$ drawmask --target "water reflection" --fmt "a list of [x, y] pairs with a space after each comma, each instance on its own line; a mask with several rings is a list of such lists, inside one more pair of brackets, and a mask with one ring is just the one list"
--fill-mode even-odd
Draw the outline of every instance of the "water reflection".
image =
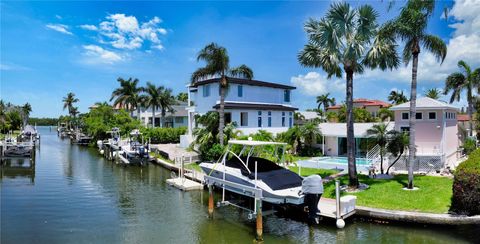
[[0, 167], [0, 179], [2, 182], [7, 179], [14, 179], [20, 181], [28, 180], [26, 181], [30, 183], [30, 185], [34, 185], [35, 181], [35, 164], [32, 160], [19, 158], [20, 159], [9, 159], [3, 160], [3, 164]]

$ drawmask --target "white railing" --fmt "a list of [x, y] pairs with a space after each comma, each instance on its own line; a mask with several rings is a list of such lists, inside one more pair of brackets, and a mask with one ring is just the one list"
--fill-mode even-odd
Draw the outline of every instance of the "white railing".
[[378, 144], [373, 147], [373, 148], [368, 151], [367, 152], [366, 157], [367, 161], [372, 163], [374, 166], [376, 162], [380, 160], [381, 147]]

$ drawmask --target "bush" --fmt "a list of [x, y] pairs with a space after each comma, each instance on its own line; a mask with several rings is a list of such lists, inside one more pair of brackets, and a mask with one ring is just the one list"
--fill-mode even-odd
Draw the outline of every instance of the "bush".
[[467, 138], [464, 143], [463, 146], [464, 153], [468, 155], [476, 149], [476, 140], [472, 138]]
[[202, 160], [209, 161], [214, 161], [218, 160], [223, 153], [224, 153], [225, 147], [221, 145], [216, 143], [211, 146], [200, 146], [199, 150], [202, 158]]
[[452, 199], [451, 204], [450, 211], [459, 214], [470, 215], [476, 215], [480, 214], [480, 149], [477, 149], [469, 155], [468, 159], [460, 164], [456, 169], [454, 174], [453, 191]]
[[301, 148], [298, 153], [299, 156], [303, 156], [312, 157], [323, 156], [321, 149], [317, 148], [311, 147], [306, 146]]
[[184, 135], [186, 132], [186, 127], [180, 127], [178, 128], [143, 128], [142, 132], [147, 140], [150, 139], [152, 144], [180, 143], [180, 135]]

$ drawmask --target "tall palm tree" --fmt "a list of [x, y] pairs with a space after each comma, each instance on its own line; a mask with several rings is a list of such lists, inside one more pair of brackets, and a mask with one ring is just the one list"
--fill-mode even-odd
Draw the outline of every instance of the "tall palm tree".
[[433, 14], [435, 7], [435, 0], [409, 0], [401, 10], [399, 16], [393, 20], [386, 23], [382, 32], [390, 36], [394, 36], [400, 38], [405, 44], [403, 51], [403, 61], [407, 66], [412, 60], [412, 76], [410, 100], [409, 127], [410, 132], [409, 159], [408, 158], [409, 167], [408, 188], [413, 190], [413, 165], [415, 158], [415, 121], [416, 107], [417, 85], [417, 79], [418, 61], [421, 47], [430, 52], [442, 63], [445, 58], [447, 53], [447, 49], [446, 45], [440, 37], [426, 33], [428, 20]]
[[161, 127], [164, 127], [164, 122], [166, 114], [167, 111], [171, 113], [174, 113], [175, 111], [172, 106], [178, 104], [175, 98], [172, 94], [172, 90], [168, 88], [167, 89], [163, 89], [163, 90], [160, 94], [158, 102], [161, 109]]
[[26, 103], [26, 104], [22, 106], [22, 113], [24, 117], [24, 127], [28, 122], [29, 117], [31, 110], [32, 112], [32, 108], [30, 104], [28, 103]]
[[403, 91], [398, 91], [392, 90], [389, 95], [388, 98], [388, 100], [396, 105], [404, 103], [409, 101], [408, 100], [407, 98], [404, 94]]
[[459, 102], [462, 91], [466, 91], [467, 95], [467, 101], [468, 103], [467, 112], [469, 116], [469, 136], [473, 136], [473, 128], [472, 117], [473, 111], [474, 97], [473, 93], [474, 89], [479, 89], [480, 93], [480, 68], [473, 70], [471, 68], [465, 61], [461, 60], [458, 62], [458, 66], [461, 70], [461, 72], [456, 72], [449, 75], [446, 80], [444, 93], [445, 95], [452, 91], [453, 91], [450, 99], [450, 103], [453, 103], [455, 100]]
[[424, 95], [426, 96], [424, 97], [427, 97], [437, 100], [440, 98], [441, 91], [439, 89], [435, 88], [431, 88], [426, 91]]
[[396, 45], [394, 38], [388, 36], [378, 35], [377, 13], [370, 5], [364, 5], [357, 8], [351, 8], [348, 3], [340, 3], [334, 2], [331, 6], [325, 17], [319, 20], [310, 19], [304, 27], [309, 39], [308, 43], [298, 55], [299, 62], [304, 66], [311, 67], [320, 67], [328, 74], [328, 78], [335, 76], [341, 78], [344, 71], [346, 75], [347, 132], [347, 149], [349, 180], [350, 187], [358, 188], [358, 179], [355, 158], [355, 148], [353, 108], [353, 76], [363, 72], [365, 68], [379, 68], [383, 70], [390, 68], [398, 67], [399, 59], [395, 50]]
[[229, 57], [226, 48], [222, 47], [215, 43], [211, 43], [203, 48], [198, 54], [197, 61], [202, 60], [206, 62], [206, 66], [198, 69], [191, 75], [191, 82], [193, 83], [212, 77], [220, 77], [219, 87], [220, 91], [219, 126], [219, 136], [220, 144], [224, 145], [223, 129], [225, 124], [225, 115], [224, 111], [225, 99], [229, 83], [229, 77], [239, 77], [249, 79], [253, 79], [253, 72], [247, 65], [241, 65], [234, 68], [230, 68], [229, 61]]
[[180, 92], [182, 93], [177, 94], [176, 99], [179, 101], [183, 102], [187, 102], [188, 100], [188, 94], [184, 92]]
[[133, 112], [136, 108], [137, 112], [137, 119], [140, 120], [140, 106], [142, 101], [142, 97], [140, 93], [142, 90], [142, 88], [137, 86], [140, 80], [136, 79], [129, 78], [127, 81], [120, 77], [116, 80], [120, 83], [120, 87], [114, 90], [110, 99], [110, 101], [114, 100], [113, 106], [119, 106], [130, 111], [132, 118], [133, 116]]
[[386, 152], [386, 148], [388, 135], [388, 124], [382, 123], [378, 124], [374, 124], [371, 128], [367, 130], [367, 134], [369, 137], [374, 139], [376, 143], [380, 146], [380, 159], [381, 161], [380, 166], [381, 174], [384, 174], [383, 163], [383, 159]]
[[396, 163], [397, 163], [400, 158], [404, 153], [405, 152], [407, 152], [409, 145], [409, 137], [407, 132], [401, 132], [393, 130], [388, 132], [388, 138], [387, 151], [391, 153], [392, 155], [396, 157], [396, 159], [391, 163], [387, 169], [386, 173], [388, 176], [390, 168]]
[[67, 109], [70, 116], [71, 114], [72, 116], [72, 109], [74, 108], [74, 104], [80, 101], [79, 100], [78, 98], [75, 98], [75, 94], [71, 92], [69, 92], [66, 97], [64, 97], [62, 101], [63, 101], [64, 105], [63, 106], [63, 110]]
[[145, 107], [148, 109], [148, 108], [152, 108], [152, 127], [155, 127], [155, 117], [156, 119], [155, 112], [156, 110], [161, 107], [161, 97], [165, 89], [165, 87], [161, 86], [156, 87], [153, 83], [147, 82], [147, 86], [141, 89], [146, 93], [146, 94], [144, 102]]
[[335, 99], [330, 97], [330, 93], [325, 93], [327, 94], [321, 95], [316, 97], [316, 99], [318, 106], [319, 111], [321, 108], [321, 106], [323, 106], [325, 113], [329, 106], [331, 106], [335, 104]]

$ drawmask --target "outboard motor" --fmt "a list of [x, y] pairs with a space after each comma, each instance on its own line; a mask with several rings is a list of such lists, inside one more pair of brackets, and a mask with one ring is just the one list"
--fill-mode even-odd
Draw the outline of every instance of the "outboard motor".
[[304, 203], [308, 212], [308, 220], [309, 224], [317, 223], [318, 203], [320, 198], [324, 191], [323, 186], [322, 180], [321, 176], [317, 175], [312, 175], [303, 179], [301, 193], [305, 195]]
[[143, 158], [145, 154], [145, 150], [144, 146], [139, 146], [138, 149], [138, 151], [140, 158]]

